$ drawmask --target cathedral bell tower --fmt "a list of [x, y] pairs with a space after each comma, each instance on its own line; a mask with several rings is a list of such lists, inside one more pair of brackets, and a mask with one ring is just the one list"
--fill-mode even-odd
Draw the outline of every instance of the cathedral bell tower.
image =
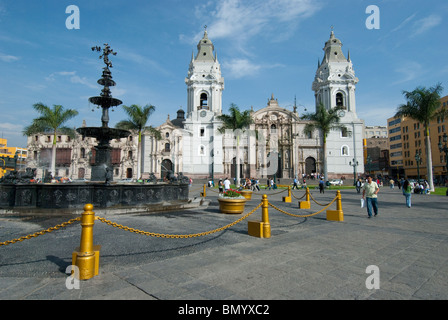
[[215, 115], [220, 115], [222, 112], [222, 92], [224, 89], [224, 80], [221, 76], [221, 68], [217, 58], [217, 53], [214, 54], [214, 46], [212, 42], [208, 37], [207, 31], [205, 30], [203, 37], [199, 42], [197, 46], [198, 52], [195, 58], [194, 53], [192, 56], [187, 76], [185, 80], [187, 87], [188, 98], [187, 105], [187, 114], [196, 113], [201, 113], [202, 110], [211, 112]]
[[187, 76], [184, 81], [187, 86], [187, 113], [184, 128], [184, 162], [183, 166], [185, 175], [200, 178], [211, 178], [222, 177], [223, 173], [223, 160], [222, 135], [218, 133], [218, 129], [222, 124], [216, 117], [222, 114], [222, 93], [224, 89], [224, 79], [221, 75], [221, 68], [212, 42], [208, 37], [206, 27], [202, 39], [198, 42], [196, 55], [192, 54]]
[[364, 122], [358, 118], [356, 111], [356, 101], [355, 97], [356, 85], [359, 81], [355, 74], [349, 51], [346, 58], [342, 51], [342, 43], [331, 30], [330, 39], [325, 43], [323, 59], [318, 61], [318, 66], [312, 87], [315, 94], [316, 107], [321, 103], [329, 110], [339, 106], [344, 109], [339, 111], [340, 123], [346, 127], [343, 129], [332, 129], [327, 138], [327, 168], [328, 176], [326, 179], [345, 177], [352, 177], [364, 172], [363, 141], [363, 136]]

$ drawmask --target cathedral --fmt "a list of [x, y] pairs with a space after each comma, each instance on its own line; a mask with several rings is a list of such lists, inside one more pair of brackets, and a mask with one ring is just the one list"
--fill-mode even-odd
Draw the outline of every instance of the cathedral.
[[[308, 120], [302, 120], [295, 105], [292, 111], [282, 107], [271, 92], [266, 105], [257, 110], [252, 107], [250, 111], [253, 122], [250, 127], [239, 135], [228, 130], [222, 134], [217, 130], [223, 125], [218, 118], [222, 113], [222, 97], [224, 89], [224, 80], [215, 47], [206, 30], [197, 45], [197, 54], [193, 52], [185, 81], [187, 92], [187, 108], [178, 110], [175, 118], [171, 119], [169, 115], [164, 123], [157, 128], [161, 134], [161, 140], [149, 134], [142, 135], [141, 152], [137, 148], [137, 132], [126, 138], [112, 141], [112, 160], [114, 180], [148, 178], [152, 172], [157, 178], [162, 179], [170, 172], [179, 173], [194, 179], [236, 178], [236, 164], [239, 163], [241, 178], [259, 178], [290, 179], [327, 173], [326, 179], [346, 177], [350, 178], [364, 171], [363, 142], [364, 122], [357, 117], [355, 91], [357, 82], [349, 51], [346, 58], [342, 51], [342, 43], [332, 32], [323, 49], [324, 57], [319, 60], [312, 88], [314, 92], [316, 105], [323, 104], [328, 110], [340, 105], [343, 109], [339, 114], [343, 128], [333, 129], [327, 137], [325, 162], [324, 157], [323, 137], [319, 130], [308, 134], [303, 133]], [[57, 135], [56, 175], [76, 179], [89, 179], [91, 175], [92, 156], [96, 142], [94, 138], [84, 138], [78, 135], [73, 139], [63, 135]], [[26, 166], [38, 168], [38, 176], [43, 176], [45, 168], [48, 164], [52, 145], [51, 136], [43, 134], [27, 138], [29, 154]], [[142, 172], [137, 172], [137, 158], [140, 154]]]
[[[296, 107], [291, 111], [281, 107], [273, 93], [268, 100], [266, 106], [258, 110], [251, 109], [253, 124], [239, 137], [239, 152], [236, 152], [236, 135], [230, 131], [222, 135], [218, 130], [222, 124], [218, 119], [222, 112], [222, 96], [224, 89], [224, 80], [213, 43], [205, 30], [203, 37], [197, 45], [197, 54], [192, 56], [185, 82], [187, 89], [187, 111], [179, 110], [176, 119], [172, 120], [168, 117], [165, 123], [158, 127], [162, 134], [162, 140], [156, 140], [153, 136], [144, 135], [143, 169], [145, 173], [154, 173], [160, 177], [164, 177], [167, 171], [180, 172], [189, 177], [203, 179], [234, 178], [236, 174], [236, 155], [239, 154], [240, 178], [281, 178], [290, 179], [323, 174], [323, 138], [318, 130], [309, 134], [303, 133], [307, 120], [301, 120]], [[319, 60], [314, 82], [312, 86], [315, 96], [316, 105], [321, 103], [328, 109], [341, 106], [345, 109], [338, 114], [345, 128], [332, 130], [327, 138], [327, 179], [353, 176], [354, 172], [364, 172], [363, 149], [363, 134], [364, 122], [357, 117], [356, 110], [355, 91], [358, 80], [355, 75], [349, 52], [347, 58], [343, 54], [341, 41], [337, 39], [332, 31], [329, 40], [325, 43], [323, 60]]]

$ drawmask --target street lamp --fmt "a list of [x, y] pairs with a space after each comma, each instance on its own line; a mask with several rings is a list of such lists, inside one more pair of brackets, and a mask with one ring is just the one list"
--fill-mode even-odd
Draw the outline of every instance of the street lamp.
[[358, 165], [359, 164], [358, 161], [356, 161], [353, 157], [353, 161], [352, 159], [353, 162], [349, 162], [349, 165], [353, 166], [354, 178], [354, 184], [352, 185], [356, 185], [356, 179], [357, 177], [356, 172], [356, 168]]
[[[442, 146], [442, 141], [439, 141], [438, 145], [440, 152], [444, 152], [445, 153], [446, 169], [447, 173], [446, 176], [448, 176], [448, 149], [447, 145], [448, 137], [446, 133], [445, 132], [442, 139], [444, 143], [444, 146]], [[446, 196], [448, 196], [448, 189], [447, 187]]]
[[422, 160], [421, 157], [420, 152], [416, 151], [415, 158], [417, 165], [418, 182], [419, 183], [420, 183], [420, 179], [419, 166], [420, 165]]

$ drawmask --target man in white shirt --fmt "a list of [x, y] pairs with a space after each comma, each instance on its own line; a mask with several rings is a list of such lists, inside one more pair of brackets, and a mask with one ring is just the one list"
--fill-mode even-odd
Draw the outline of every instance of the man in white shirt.
[[227, 177], [224, 181], [224, 191], [226, 191], [230, 189], [230, 182], [228, 178]]
[[373, 207], [374, 214], [376, 217], [378, 213], [377, 196], [379, 189], [378, 184], [372, 180], [372, 177], [368, 175], [367, 177], [367, 181], [363, 186], [363, 193], [362, 198], [366, 197], [366, 204], [368, 216], [368, 218], [371, 218], [372, 214], [372, 209]]

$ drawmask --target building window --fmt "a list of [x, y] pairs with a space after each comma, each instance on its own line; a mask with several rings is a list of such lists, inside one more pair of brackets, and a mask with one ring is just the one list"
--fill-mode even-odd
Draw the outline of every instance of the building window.
[[336, 95], [336, 106], [340, 107], [344, 106], [344, 101], [343, 94], [340, 92], [339, 91]]
[[205, 137], [205, 128], [203, 127], [200, 128], [199, 136], [201, 137]]
[[342, 129], [341, 127], [341, 137], [348, 137], [348, 132], [347, 128], [343, 127]]
[[204, 156], [205, 154], [205, 146], [201, 145], [199, 149], [199, 155]]
[[170, 152], [170, 143], [165, 143], [165, 147], [164, 152]]
[[201, 93], [200, 98], [200, 108], [203, 109], [208, 109], [208, 97], [206, 93]]
[[342, 146], [341, 151], [341, 155], [344, 156], [348, 156], [349, 154], [349, 150], [348, 146]]

